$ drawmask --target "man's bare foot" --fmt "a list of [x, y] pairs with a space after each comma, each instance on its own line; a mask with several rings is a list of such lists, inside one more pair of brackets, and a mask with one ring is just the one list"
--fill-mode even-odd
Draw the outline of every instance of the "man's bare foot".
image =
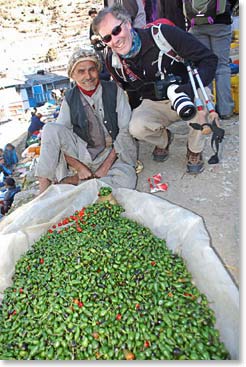
[[39, 194], [43, 193], [51, 184], [51, 181], [49, 179], [42, 177], [38, 177], [39, 183]]
[[68, 176], [59, 181], [59, 184], [71, 184], [77, 186], [79, 184], [80, 180], [78, 174], [76, 174], [72, 176]]

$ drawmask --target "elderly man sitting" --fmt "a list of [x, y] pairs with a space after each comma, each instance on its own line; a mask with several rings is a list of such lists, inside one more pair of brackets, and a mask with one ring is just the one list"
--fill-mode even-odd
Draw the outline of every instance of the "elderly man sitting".
[[[126, 94], [112, 81], [99, 81], [99, 75], [101, 64], [95, 52], [90, 49], [77, 49], [72, 55], [68, 64], [68, 75], [75, 81], [75, 86], [67, 92], [61, 106], [60, 112], [56, 122], [48, 122], [43, 129], [41, 144], [41, 152], [36, 171], [40, 186], [40, 194], [44, 191], [53, 183], [65, 183], [77, 185], [83, 180], [98, 178], [113, 187], [123, 187], [132, 189], [136, 187], [136, 175], [135, 166], [137, 158], [136, 143], [129, 133], [128, 128], [131, 115], [131, 110]], [[71, 166], [75, 172], [71, 173]]]

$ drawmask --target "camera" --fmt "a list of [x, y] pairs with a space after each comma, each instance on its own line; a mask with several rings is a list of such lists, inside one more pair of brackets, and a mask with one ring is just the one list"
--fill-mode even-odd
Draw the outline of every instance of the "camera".
[[178, 86], [179, 85], [171, 84], [167, 89], [167, 95], [169, 100], [171, 101], [173, 109], [175, 110], [182, 120], [187, 121], [193, 118], [196, 114], [196, 108], [194, 104], [186, 93], [182, 92], [179, 93], [175, 92], [175, 91]]
[[194, 104], [190, 98], [186, 93], [182, 92], [179, 93], [175, 92], [176, 88], [181, 84], [181, 78], [173, 75], [174, 74], [168, 74], [164, 79], [158, 80], [155, 84], [155, 95], [158, 100], [169, 99], [172, 104], [172, 108], [175, 110], [182, 120], [187, 121], [191, 119], [195, 116], [196, 112], [196, 108]]

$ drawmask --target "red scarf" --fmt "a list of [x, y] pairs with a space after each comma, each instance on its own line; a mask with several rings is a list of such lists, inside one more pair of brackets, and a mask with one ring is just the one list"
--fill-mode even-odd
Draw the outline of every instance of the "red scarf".
[[94, 94], [97, 89], [97, 88], [99, 84], [99, 80], [97, 84], [95, 88], [96, 89], [90, 90], [89, 91], [84, 89], [80, 86], [77, 84], [77, 86], [82, 93], [90, 97]]

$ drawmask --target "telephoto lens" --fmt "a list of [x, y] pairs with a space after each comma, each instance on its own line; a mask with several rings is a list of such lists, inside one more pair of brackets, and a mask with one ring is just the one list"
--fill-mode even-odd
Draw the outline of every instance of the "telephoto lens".
[[175, 91], [178, 86], [177, 84], [171, 84], [167, 89], [167, 95], [172, 104], [173, 109], [175, 110], [182, 120], [187, 121], [192, 119], [196, 114], [196, 107], [192, 101], [187, 94], [183, 92], [177, 93]]

